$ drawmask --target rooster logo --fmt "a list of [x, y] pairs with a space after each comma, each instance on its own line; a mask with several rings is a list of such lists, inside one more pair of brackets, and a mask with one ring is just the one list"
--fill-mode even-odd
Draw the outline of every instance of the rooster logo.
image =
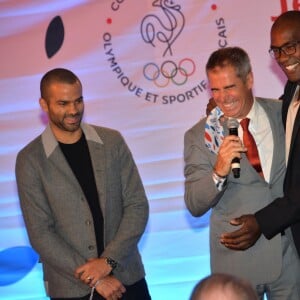
[[141, 23], [141, 34], [144, 41], [149, 44], [155, 47], [159, 45], [165, 45], [165, 49], [163, 53], [164, 58], [167, 54], [173, 55], [172, 46], [182, 31], [185, 24], [185, 20], [184, 16], [181, 11], [181, 6], [176, 4], [171, 0], [156, 0], [151, 4], [155, 8], [159, 8], [156, 14], [149, 14], [144, 17]]

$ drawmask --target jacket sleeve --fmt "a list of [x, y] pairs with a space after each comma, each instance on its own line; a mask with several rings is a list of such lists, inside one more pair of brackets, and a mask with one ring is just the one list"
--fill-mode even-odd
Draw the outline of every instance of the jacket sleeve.
[[221, 193], [217, 188], [212, 178], [213, 166], [208, 154], [204, 141], [204, 133], [197, 129], [197, 127], [194, 127], [185, 133], [184, 140], [184, 158], [185, 164], [184, 168], [185, 184], [185, 190], [184, 199], [188, 209], [193, 216], [200, 216], [204, 214], [219, 201], [220, 197], [223, 195], [225, 188]]
[[267, 239], [271, 239], [277, 234], [283, 231], [288, 227], [300, 221], [300, 212], [299, 193], [296, 192], [294, 196], [292, 193], [290, 195], [275, 199], [272, 203], [255, 213], [255, 216], [260, 226], [262, 232]]
[[[116, 153], [114, 159], [117, 165], [117, 170], [114, 176], [118, 178], [118, 181], [115, 177], [115, 183], [111, 185], [111, 189], [120, 189], [120, 197], [122, 213], [121, 219], [118, 228], [116, 232], [105, 247], [104, 251], [101, 256], [109, 256], [118, 262], [122, 267], [126, 268], [128, 258], [137, 253], [138, 243], [144, 232], [148, 220], [149, 212], [149, 207], [143, 184], [139, 173], [130, 150], [122, 136], [118, 132], [117, 142], [113, 151]], [[112, 214], [114, 212], [106, 212]]]
[[56, 232], [55, 221], [52, 216], [51, 209], [46, 196], [46, 188], [42, 181], [41, 175], [43, 171], [39, 169], [40, 167], [35, 157], [35, 154], [30, 151], [21, 152], [17, 155], [16, 166], [16, 178], [21, 207], [24, 219], [31, 244], [40, 256], [41, 261], [50, 266], [63, 276], [67, 277], [70, 281], [79, 282], [74, 276], [74, 272], [77, 267], [85, 262], [85, 259], [74, 249]]

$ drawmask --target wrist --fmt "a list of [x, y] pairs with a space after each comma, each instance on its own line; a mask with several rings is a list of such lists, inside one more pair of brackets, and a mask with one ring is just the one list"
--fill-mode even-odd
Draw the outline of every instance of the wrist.
[[222, 175], [217, 172], [215, 168], [213, 170], [213, 176], [218, 178], [219, 179], [223, 179], [227, 178], [227, 175]]
[[111, 272], [112, 272], [116, 269], [117, 265], [118, 265], [116, 261], [109, 257], [105, 257], [105, 261], [107, 265], [111, 267]]
[[227, 183], [227, 176], [222, 176], [214, 171], [212, 173], [212, 178], [215, 184], [216, 188], [220, 191], [222, 191], [226, 185]]

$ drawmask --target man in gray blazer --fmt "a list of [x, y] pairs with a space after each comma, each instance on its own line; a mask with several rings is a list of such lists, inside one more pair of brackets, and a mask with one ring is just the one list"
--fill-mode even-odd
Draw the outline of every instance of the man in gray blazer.
[[[213, 98], [218, 106], [214, 109], [208, 117], [201, 120], [194, 126], [186, 132], [184, 153], [185, 161], [185, 202], [192, 215], [201, 216], [211, 209], [210, 224], [210, 246], [211, 268], [212, 273], [228, 273], [249, 280], [255, 288], [260, 298], [266, 295], [268, 299], [300, 299], [297, 290], [297, 280], [293, 278], [297, 267], [297, 257], [289, 239], [284, 235], [279, 234], [269, 241], [262, 235], [252, 247], [244, 251], [236, 251], [228, 248], [222, 241], [222, 234], [233, 231], [243, 225], [235, 222], [235, 218], [242, 215], [251, 214], [271, 203], [274, 198], [282, 196], [283, 181], [285, 170], [284, 134], [281, 118], [281, 102], [276, 100], [258, 98], [253, 96], [253, 77], [249, 57], [245, 51], [237, 47], [229, 47], [215, 51], [210, 57], [206, 66], [206, 70]], [[260, 170], [252, 165], [247, 157], [249, 149], [245, 148], [242, 141], [246, 133], [239, 125], [239, 121], [246, 118], [250, 119], [249, 130], [254, 138], [260, 161]], [[229, 135], [228, 125], [232, 125], [232, 119], [236, 120], [238, 129], [231, 130]], [[241, 174], [232, 175], [231, 169], [237, 166]]]
[[16, 177], [21, 206], [31, 244], [40, 256], [43, 267], [46, 290], [51, 299], [119, 299], [134, 300], [151, 299], [148, 291], [143, 264], [138, 248], [138, 243], [145, 229], [149, 212], [148, 203], [142, 182], [130, 151], [120, 133], [114, 130], [82, 123], [84, 108], [81, 83], [77, 76], [69, 70], [59, 68], [51, 70], [44, 75], [41, 81], [41, 91], [40, 106], [48, 114], [49, 123], [44, 132], [18, 153], [16, 164]]

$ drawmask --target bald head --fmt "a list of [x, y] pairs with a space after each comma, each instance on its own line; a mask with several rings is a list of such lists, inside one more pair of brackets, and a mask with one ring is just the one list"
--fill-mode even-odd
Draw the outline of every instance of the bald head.
[[227, 274], [214, 274], [205, 278], [196, 285], [191, 296], [190, 300], [258, 300], [256, 293], [250, 284], [247, 282], [234, 276]]
[[284, 26], [296, 26], [296, 28], [299, 28], [300, 26], [300, 11], [296, 10], [291, 10], [286, 12], [285, 12], [278, 17], [273, 24], [272, 29], [272, 30]]
[[276, 20], [272, 26], [271, 31], [271, 36], [270, 53], [275, 57], [276, 61], [283, 71], [287, 77], [289, 81], [294, 82], [300, 83], [300, 11], [287, 11], [279, 16]]
[[272, 31], [275, 29], [289, 28], [295, 30], [299, 30], [300, 28], [300, 11], [296, 11], [292, 10], [294, 11], [288, 11], [280, 15], [275, 21], [272, 26], [271, 31]]

